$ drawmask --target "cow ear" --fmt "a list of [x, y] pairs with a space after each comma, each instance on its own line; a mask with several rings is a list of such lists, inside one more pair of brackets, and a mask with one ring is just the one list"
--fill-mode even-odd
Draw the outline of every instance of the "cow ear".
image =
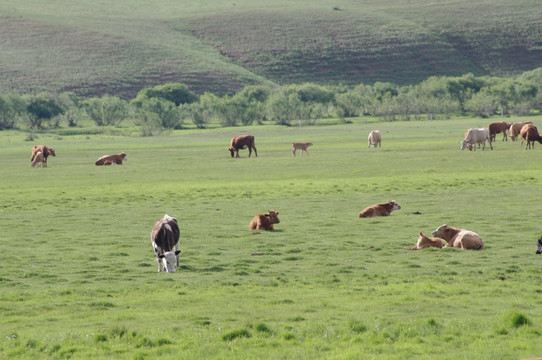
[[178, 251], [175, 251], [175, 255], [179, 255], [181, 251], [180, 250], [176, 250]]
[[421, 232], [418, 233], [420, 234], [418, 235], [423, 236], [423, 233]]

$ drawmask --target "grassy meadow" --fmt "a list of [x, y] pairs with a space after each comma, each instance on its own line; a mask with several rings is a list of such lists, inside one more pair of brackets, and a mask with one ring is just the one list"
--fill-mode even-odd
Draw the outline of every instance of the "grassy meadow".
[[[20, 131], [0, 131], [0, 359], [436, 359], [513, 359], [542, 356], [542, 297], [540, 257], [535, 255], [540, 226], [542, 144], [530, 152], [498, 135], [493, 151], [461, 151], [459, 145], [466, 128], [487, 126], [489, 119], [458, 118], [444, 121], [377, 122], [295, 127], [264, 126], [176, 131], [166, 136], [142, 138], [112, 134], [39, 134], [35, 141], [26, 141], [27, 134]], [[181, 266], [175, 274], [159, 273], [149, 237], [154, 221], [166, 213], [179, 219], [181, 230]], [[486, 242], [483, 252], [448, 249], [402, 250], [415, 244], [420, 230], [427, 234], [443, 223], [476, 231]], [[241, 159], [231, 159], [227, 150], [231, 136], [247, 133], [255, 134], [258, 157], [247, 158], [247, 150], [240, 152]], [[274, 232], [251, 233], [247, 226], [255, 213], [277, 210], [281, 221]], [[365, 206], [394, 199], [403, 207], [387, 218], [357, 219], [358, 214]], [[30, 168], [29, 159], [31, 146], [39, 143], [54, 147], [58, 156], [49, 158], [49, 168]], [[129, 160], [121, 166], [97, 167], [92, 164], [100, 155], [126, 151]], [[311, 141], [310, 156], [293, 157], [290, 150], [292, 141]], [[367, 149], [367, 134], [375, 128], [383, 133], [382, 148]], [[542, 116], [529, 117], [536, 125], [542, 124]]]

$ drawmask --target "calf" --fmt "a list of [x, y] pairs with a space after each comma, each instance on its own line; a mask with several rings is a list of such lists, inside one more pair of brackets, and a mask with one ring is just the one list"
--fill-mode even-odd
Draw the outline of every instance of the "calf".
[[296, 143], [292, 143], [292, 152], [295, 158], [296, 154], [296, 150], [300, 150], [301, 154], [301, 158], [302, 157], [303, 151], [307, 154], [307, 156], [309, 155], [307, 149], [308, 147], [314, 145], [310, 142], [303, 143], [297, 142]]
[[30, 159], [31, 163], [33, 162], [38, 152], [41, 152], [43, 157], [43, 161], [44, 167], [46, 167], [47, 161], [48, 156], [53, 155], [51, 156], [56, 156], [54, 148], [50, 148], [44, 145], [34, 145], [32, 149], [32, 154]]
[[96, 166], [105, 165], [121, 165], [123, 161], [127, 161], [127, 157], [126, 153], [122, 152], [123, 153], [111, 155], [105, 155], [99, 158], [95, 163]]
[[444, 224], [439, 227], [434, 231], [432, 232], [432, 236], [444, 239], [447, 243], [447, 247], [452, 247], [464, 249], [480, 250], [484, 248], [484, 243], [481, 237], [477, 234], [471, 231], [463, 229], [458, 229]]
[[256, 215], [251, 221], [249, 225], [249, 230], [256, 230], [254, 229], [263, 230], [274, 230], [274, 224], [280, 223], [278, 216], [279, 213], [274, 211], [269, 211], [268, 213]]
[[38, 166], [39, 167], [47, 167], [47, 164], [44, 159], [43, 153], [40, 150], [39, 153], [38, 151], [34, 157], [34, 159], [31, 163], [31, 166], [34, 167]]
[[382, 139], [380, 131], [376, 130], [372, 130], [374, 131], [371, 131], [368, 137], [368, 148], [372, 146], [376, 148], [377, 146], [381, 147], [381, 141]]
[[158, 272], [162, 272], [164, 268], [168, 272], [175, 272], [175, 266], [179, 267], [179, 261], [180, 247], [179, 242], [180, 232], [176, 218], [171, 217], [166, 214], [163, 218], [157, 220], [151, 232], [151, 240], [156, 256], [158, 264]]
[[366, 208], [359, 213], [358, 218], [370, 218], [378, 216], [389, 216], [393, 210], [400, 210], [401, 206], [394, 200], [385, 203], [372, 205]]
[[232, 158], [234, 157], [234, 153], [236, 154], [235, 158], [239, 158], [239, 150], [244, 149], [248, 147], [249, 153], [249, 158], [251, 155], [253, 149], [257, 158], [257, 151], [255, 145], [254, 136], [250, 135], [243, 135], [245, 136], [232, 137], [229, 150]]
[[438, 238], [430, 238], [425, 235], [421, 232], [420, 231], [418, 240], [416, 246], [411, 247], [404, 250], [417, 250], [428, 247], [432, 247], [443, 248], [444, 244], [442, 240]]
[[496, 134], [503, 132], [503, 141], [507, 141], [507, 132], [511, 124], [509, 124], [504, 121], [502, 121], [500, 122], [491, 123], [488, 127], [490, 137], [491, 141], [495, 141], [496, 137]]

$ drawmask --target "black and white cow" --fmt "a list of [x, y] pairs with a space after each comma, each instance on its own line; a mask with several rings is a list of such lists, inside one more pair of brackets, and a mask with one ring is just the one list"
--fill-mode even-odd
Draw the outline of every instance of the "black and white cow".
[[158, 271], [160, 272], [164, 270], [168, 272], [175, 272], [175, 266], [179, 267], [179, 261], [180, 247], [179, 242], [180, 232], [177, 219], [171, 217], [166, 214], [164, 217], [156, 221], [155, 225], [151, 233], [151, 241], [157, 258], [158, 266]]

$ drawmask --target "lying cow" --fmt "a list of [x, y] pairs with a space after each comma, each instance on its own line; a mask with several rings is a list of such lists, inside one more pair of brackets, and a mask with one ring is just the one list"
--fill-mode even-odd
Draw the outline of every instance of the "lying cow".
[[46, 163], [42, 152], [40, 151], [35, 154], [34, 159], [31, 163], [31, 166], [34, 167], [47, 167], [47, 163]]
[[127, 161], [127, 157], [126, 153], [123, 152], [119, 154], [110, 155], [106, 155], [99, 158], [95, 163], [96, 166], [105, 165], [121, 165], [123, 161]]
[[510, 137], [513, 140], [511, 141], [516, 141], [517, 138], [520, 134], [520, 132], [524, 125], [530, 124], [534, 124], [530, 121], [526, 121], [524, 122], [517, 122], [510, 125], [509, 129]]
[[257, 151], [255, 145], [254, 136], [250, 135], [246, 135], [242, 136], [232, 137], [229, 150], [233, 159], [234, 153], [236, 154], [235, 158], [239, 158], [239, 150], [244, 149], [248, 147], [249, 153], [249, 158], [251, 155], [253, 149], [257, 158]]
[[47, 160], [48, 156], [53, 155], [51, 156], [56, 156], [54, 148], [50, 148], [44, 145], [34, 145], [32, 149], [32, 154], [30, 159], [31, 163], [34, 161], [36, 156], [38, 152], [41, 152], [43, 157], [43, 162], [45, 168], [47, 164]]
[[368, 148], [372, 146], [376, 148], [377, 146], [380, 147], [381, 147], [381, 141], [382, 139], [380, 131], [376, 130], [372, 130], [374, 131], [371, 131], [368, 137]]
[[481, 128], [477, 129], [469, 129], [466, 133], [464, 139], [461, 143], [461, 150], [464, 150], [465, 148], [469, 148], [469, 150], [476, 150], [476, 144], [482, 144], [482, 150], [486, 149], [485, 148], [486, 140], [489, 141], [490, 148], [493, 150], [491, 140], [489, 134], [489, 130], [486, 128]]
[[471, 231], [463, 229], [458, 229], [444, 224], [439, 227], [434, 231], [432, 232], [432, 236], [444, 239], [447, 243], [447, 247], [452, 247], [464, 249], [481, 250], [484, 248], [484, 243], [481, 237], [477, 234]]
[[307, 155], [308, 157], [308, 151], [307, 149], [308, 147], [314, 145], [310, 142], [303, 143], [299, 142], [294, 142], [296, 143], [292, 143], [292, 152], [295, 158], [296, 154], [296, 150], [300, 150], [301, 154], [301, 158], [304, 151]]
[[274, 224], [280, 223], [278, 216], [279, 213], [274, 211], [269, 211], [268, 213], [256, 215], [251, 221], [249, 225], [249, 230], [256, 230], [254, 229], [263, 230], [274, 230]]
[[432, 247], [443, 248], [444, 244], [442, 240], [438, 238], [430, 238], [425, 235], [421, 232], [420, 231], [418, 240], [416, 245], [412, 247], [405, 249], [406, 250], [417, 250], [422, 249], [428, 247]]
[[393, 210], [400, 210], [401, 206], [394, 200], [385, 203], [372, 205], [364, 209], [359, 213], [358, 218], [370, 218], [380, 216], [389, 216]]
[[179, 267], [179, 261], [180, 247], [179, 242], [180, 232], [176, 218], [171, 217], [166, 214], [163, 218], [157, 220], [151, 233], [151, 241], [157, 258], [158, 266], [158, 273], [164, 270], [168, 272], [175, 272], [175, 266]]

